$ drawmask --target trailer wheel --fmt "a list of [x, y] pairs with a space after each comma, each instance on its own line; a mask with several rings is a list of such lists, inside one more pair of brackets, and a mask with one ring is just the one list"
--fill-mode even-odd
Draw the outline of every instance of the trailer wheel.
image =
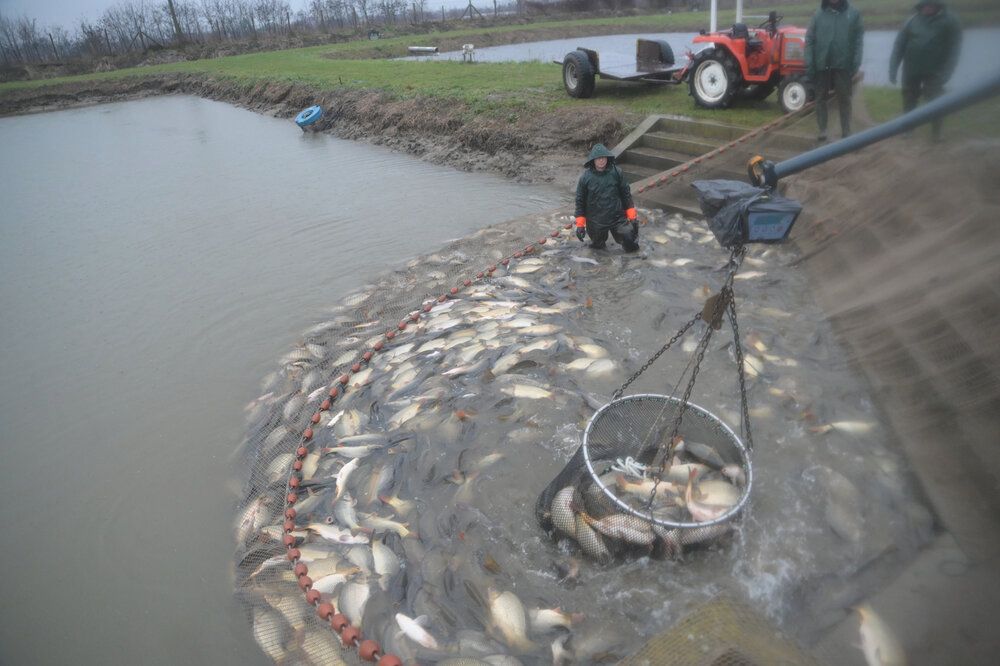
[[670, 45], [667, 41], [660, 40], [656, 40], [660, 48], [660, 62], [667, 65], [671, 65], [675, 64], [675, 57], [672, 49]]
[[800, 75], [794, 75], [783, 78], [779, 88], [779, 102], [783, 112], [790, 113], [801, 110], [812, 97], [812, 92], [807, 85], [804, 77]]
[[729, 54], [720, 49], [706, 49], [695, 56], [689, 76], [689, 91], [698, 106], [711, 109], [727, 107], [731, 101], [739, 84], [739, 78], [736, 66]]
[[586, 53], [580, 50], [569, 52], [565, 57], [563, 64], [563, 80], [565, 88], [569, 96], [576, 98], [588, 98], [593, 95], [595, 87], [595, 74], [594, 69]]

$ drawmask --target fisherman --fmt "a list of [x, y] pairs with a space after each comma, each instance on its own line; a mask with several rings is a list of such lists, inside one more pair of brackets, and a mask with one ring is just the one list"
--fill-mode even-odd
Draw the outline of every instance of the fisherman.
[[848, 0], [822, 0], [820, 9], [814, 14], [806, 34], [805, 59], [807, 74], [816, 89], [816, 115], [819, 133], [817, 139], [821, 143], [827, 140], [828, 102], [831, 86], [837, 97], [843, 138], [851, 134], [851, 99], [853, 79], [861, 67], [863, 44], [863, 27], [860, 12], [851, 6]]
[[[917, 0], [915, 12], [906, 22], [898, 33], [890, 59], [889, 78], [891, 83], [896, 84], [898, 68], [902, 62], [902, 96], [904, 112], [909, 112], [916, 107], [921, 95], [928, 101], [941, 95], [957, 64], [961, 45], [962, 31], [958, 20], [945, 6], [941, 0]], [[942, 123], [940, 118], [932, 122], [932, 136], [934, 140], [939, 140]]]
[[585, 169], [578, 182], [576, 193], [576, 234], [581, 242], [589, 235], [592, 249], [604, 249], [609, 232], [627, 253], [640, 249], [636, 241], [638, 234], [637, 214], [628, 183], [614, 162], [614, 155], [602, 144], [598, 143], [592, 149], [584, 165]]

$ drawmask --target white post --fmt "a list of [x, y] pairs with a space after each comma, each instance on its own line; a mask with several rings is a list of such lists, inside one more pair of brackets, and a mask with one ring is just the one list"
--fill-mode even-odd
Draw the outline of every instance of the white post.
[[717, 29], [717, 20], [718, 0], [711, 0], [710, 7], [710, 25], [709, 32], [714, 33]]
[[736, 0], [735, 15], [735, 23], [743, 23], [743, 0]]

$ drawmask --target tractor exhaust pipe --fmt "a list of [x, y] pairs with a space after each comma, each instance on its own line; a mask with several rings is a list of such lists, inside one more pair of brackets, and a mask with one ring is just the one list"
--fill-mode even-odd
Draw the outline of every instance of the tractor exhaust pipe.
[[986, 82], [950, 93], [912, 111], [887, 122], [838, 141], [811, 150], [776, 164], [765, 161], [754, 173], [753, 179], [758, 186], [774, 187], [781, 179], [904, 132], [989, 98], [1000, 93], [1000, 70]]

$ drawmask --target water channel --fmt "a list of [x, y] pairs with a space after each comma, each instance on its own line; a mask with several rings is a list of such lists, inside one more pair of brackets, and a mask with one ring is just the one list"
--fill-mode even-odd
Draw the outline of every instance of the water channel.
[[232, 595], [232, 522], [235, 497], [229, 460], [244, 433], [243, 406], [257, 394], [259, 380], [330, 305], [379, 271], [489, 224], [567, 203], [564, 195], [550, 188], [518, 185], [491, 175], [464, 173], [372, 146], [299, 131], [293, 124], [199, 98], [174, 96], [0, 119], [0, 488], [4, 607], [0, 630], [0, 663], [264, 663]]
[[[600, 53], [602, 63], [618, 65], [635, 62], [635, 40], [639, 38], [665, 40], [670, 44], [678, 62], [682, 62], [686, 48], [696, 51], [703, 47], [692, 42], [697, 32], [679, 33], [648, 33], [582, 37], [478, 48], [475, 53], [476, 60], [483, 62], [561, 61], [567, 53], [581, 46], [596, 50]], [[959, 62], [950, 84], [954, 86], [970, 85], [980, 80], [984, 68], [992, 67], [1000, 54], [1000, 28], [973, 28], [964, 30], [962, 50]], [[863, 69], [866, 84], [888, 86], [888, 64], [897, 31], [881, 30], [868, 30], [864, 37]], [[462, 60], [461, 50], [432, 56], [415, 56], [408, 59], [424, 60], [441, 59]]]

